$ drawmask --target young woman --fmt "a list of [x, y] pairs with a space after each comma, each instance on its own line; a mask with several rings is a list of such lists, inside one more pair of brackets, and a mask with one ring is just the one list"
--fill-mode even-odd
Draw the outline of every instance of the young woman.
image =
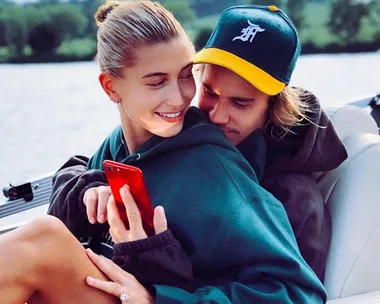
[[[301, 256], [285, 212], [280, 202], [258, 185], [255, 172], [239, 152], [227, 139], [217, 126], [210, 124], [198, 110], [189, 107], [195, 88], [191, 73], [192, 47], [184, 32], [172, 15], [158, 4], [147, 1], [111, 2], [99, 10], [97, 17], [100, 26], [98, 33], [98, 58], [101, 68], [100, 83], [110, 99], [119, 104], [121, 124], [105, 141], [90, 162], [86, 171], [73, 167], [61, 170], [54, 180], [55, 189], [50, 212], [59, 217], [76, 237], [95, 238], [108, 231], [109, 225], [92, 225], [87, 219], [87, 212], [106, 196], [112, 235], [116, 241], [140, 240], [134, 249], [140, 252], [143, 245], [152, 248], [161, 248], [173, 241], [173, 237], [162, 223], [167, 217], [169, 227], [190, 259], [193, 272], [193, 289], [186, 290], [180, 286], [168, 286], [158, 282], [147, 290], [135, 277], [104, 258], [88, 253], [94, 264], [85, 258], [85, 251], [61, 223], [49, 217], [27, 225], [0, 238], [0, 245], [9, 250], [0, 252], [0, 297], [4, 303], [45, 303], [113, 303], [118, 298], [106, 299], [108, 292], [130, 303], [252, 303], [322, 303], [327, 299], [323, 286]], [[103, 159], [109, 159], [137, 166], [143, 171], [152, 202], [155, 206], [162, 205], [167, 213], [165, 218], [162, 208], [157, 207], [155, 213], [157, 235], [146, 238], [140, 234], [129, 237], [135, 230], [127, 231], [119, 228], [113, 200], [109, 193], [103, 171], [99, 170]], [[105, 279], [96, 264], [110, 281], [102, 283], [106, 293], [99, 295], [99, 291], [89, 289], [84, 282], [100, 287], [92, 278]], [[129, 220], [135, 223], [137, 212], [127, 208]], [[123, 188], [124, 201], [129, 207], [128, 190]], [[264, 142], [257, 135], [257, 148]]]

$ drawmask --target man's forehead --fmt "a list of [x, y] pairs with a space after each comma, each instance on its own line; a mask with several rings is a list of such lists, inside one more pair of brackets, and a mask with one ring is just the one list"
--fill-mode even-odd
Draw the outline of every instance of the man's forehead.
[[238, 82], [246, 88], [254, 88], [252, 85], [239, 75], [237, 74], [233, 71], [227, 68], [218, 65], [210, 64], [205, 64], [204, 69], [202, 75], [202, 82], [206, 82], [210, 84], [219, 82], [218, 81], [218, 80], [222, 80], [227, 82], [229, 81], [234, 82]]

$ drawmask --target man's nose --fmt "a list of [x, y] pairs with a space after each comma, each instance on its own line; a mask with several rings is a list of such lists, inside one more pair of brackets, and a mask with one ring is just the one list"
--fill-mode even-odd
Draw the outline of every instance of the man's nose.
[[219, 101], [215, 103], [212, 108], [209, 112], [209, 117], [212, 123], [220, 125], [227, 124], [227, 123], [229, 119], [229, 115], [227, 107], [222, 101]]

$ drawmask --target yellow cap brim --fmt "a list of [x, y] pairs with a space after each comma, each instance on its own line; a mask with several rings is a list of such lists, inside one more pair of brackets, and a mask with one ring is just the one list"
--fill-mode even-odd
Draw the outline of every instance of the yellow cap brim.
[[226, 68], [234, 72], [247, 81], [259, 90], [264, 93], [271, 96], [276, 95], [284, 89], [285, 83], [281, 82], [253, 64], [233, 54], [223, 50], [215, 48], [205, 48], [196, 54], [193, 60], [193, 64], [205, 63], [218, 65]]

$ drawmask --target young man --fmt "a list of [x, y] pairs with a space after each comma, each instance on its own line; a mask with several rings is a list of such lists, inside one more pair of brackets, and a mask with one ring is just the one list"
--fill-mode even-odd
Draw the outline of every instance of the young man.
[[[330, 215], [317, 184], [311, 173], [331, 170], [339, 166], [347, 157], [346, 151], [326, 114], [321, 110], [319, 102], [313, 94], [304, 90], [288, 86], [299, 55], [301, 47], [296, 28], [287, 16], [275, 6], [250, 8], [236, 7], [228, 9], [223, 13], [205, 48], [196, 55], [194, 61], [201, 73], [201, 80], [198, 107], [207, 113], [211, 122], [219, 126], [230, 141], [237, 146], [253, 168], [260, 172], [262, 186], [282, 202], [287, 212], [301, 252], [304, 258], [322, 281], [331, 237]], [[266, 145], [266, 158], [256, 153], [252, 137], [262, 130]]]

